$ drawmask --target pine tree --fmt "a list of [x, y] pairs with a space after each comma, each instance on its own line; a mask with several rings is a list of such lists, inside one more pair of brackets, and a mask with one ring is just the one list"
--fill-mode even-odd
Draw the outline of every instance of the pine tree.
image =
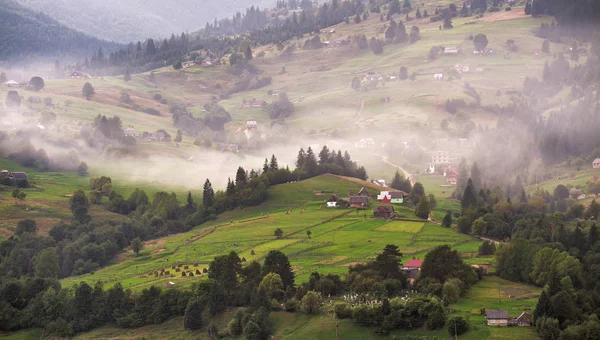
[[271, 158], [270, 164], [269, 166], [269, 170], [273, 172], [275, 172], [279, 170], [278, 163], [277, 159], [274, 154], [273, 154]]
[[457, 186], [457, 198], [460, 199], [467, 185], [467, 184], [469, 177], [469, 173], [468, 173], [466, 160], [463, 158], [460, 162], [458, 167]]
[[181, 130], [177, 130], [177, 132], [176, 136], [174, 140], [177, 144], [178, 143], [182, 142], [182, 132]]
[[245, 59], [248, 60], [252, 60], [253, 58], [253, 54], [251, 49], [249, 45], [248, 45], [245, 51]]
[[479, 191], [482, 187], [482, 183], [481, 172], [478, 166], [477, 162], [474, 162], [471, 169], [471, 176], [470, 176], [473, 183], [475, 192], [479, 192]]
[[358, 24], [362, 21], [361, 17], [359, 13], [357, 13], [354, 19], [355, 23]]
[[526, 6], [525, 7], [525, 14], [527, 15], [531, 15], [532, 13], [532, 7], [530, 2], [527, 2]]
[[214, 191], [212, 187], [212, 185], [209, 179], [206, 179], [203, 189], [203, 204], [205, 208], [209, 208], [213, 206], [214, 202]]
[[301, 148], [297, 156], [296, 163], [296, 168], [302, 170], [304, 167], [305, 160], [306, 154], [303, 148]]
[[429, 15], [426, 9], [424, 9], [423, 16], [425, 18], [429, 17]]
[[443, 24], [443, 28], [446, 29], [451, 29], [453, 28], [452, 19], [449, 15], [444, 19]]
[[266, 157], [263, 165], [263, 173], [268, 173], [270, 170], [269, 163], [267, 158]]
[[324, 165], [330, 163], [330, 152], [327, 146], [325, 144], [319, 154], [319, 161], [318, 161], [320, 165]]
[[448, 212], [444, 217], [442, 223], [442, 227], [449, 228], [451, 227], [452, 221], [452, 216], [450, 212]]
[[309, 177], [314, 177], [312, 176], [316, 175], [317, 169], [317, 161], [315, 156], [311, 147], [310, 146], [307, 150], [306, 155], [304, 161], [304, 166], [303, 168], [306, 172]]
[[235, 182], [236, 190], [240, 191], [241, 190], [245, 187], [248, 182], [247, 175], [246, 171], [240, 166], [237, 171], [236, 173], [236, 177]]
[[473, 181], [469, 178], [464, 192], [462, 196], [461, 205], [462, 208], [465, 209], [469, 208], [473, 208], [477, 206], [477, 198], [476, 193], [474, 189]]
[[416, 14], [415, 15], [417, 19], [418, 19], [422, 18], [422, 14], [421, 13], [420, 8], [417, 8]]
[[202, 312], [204, 308], [204, 304], [200, 301], [194, 298], [192, 298], [188, 303], [185, 310], [184, 319], [184, 327], [187, 329], [193, 330], [201, 328], [203, 323], [202, 316]]
[[428, 196], [423, 195], [420, 199], [419, 204], [416, 206], [415, 211], [415, 215], [420, 218], [423, 219], [428, 219], [431, 210], [429, 201], [427, 197]]
[[542, 292], [534, 310], [533, 317], [533, 324], [535, 325], [538, 320], [546, 315], [549, 309], [550, 299], [547, 292], [546, 293], [546, 289], [545, 288]]
[[548, 40], [544, 40], [541, 48], [542, 52], [547, 54], [550, 53], [550, 45]]

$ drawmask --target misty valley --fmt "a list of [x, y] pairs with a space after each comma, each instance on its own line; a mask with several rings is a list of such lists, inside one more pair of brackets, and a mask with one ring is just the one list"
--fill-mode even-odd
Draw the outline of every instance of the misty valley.
[[600, 243], [597, 223], [600, 203], [600, 2], [545, 0], [304, 0], [142, 1], [0, 0], [0, 340], [33, 339], [388, 339], [600, 340]]

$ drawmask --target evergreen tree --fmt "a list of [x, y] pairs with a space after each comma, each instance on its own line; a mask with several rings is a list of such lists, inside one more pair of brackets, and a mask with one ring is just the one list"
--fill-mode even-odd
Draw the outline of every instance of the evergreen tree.
[[359, 13], [357, 13], [354, 19], [355, 23], [358, 24], [362, 21], [361, 17]]
[[549, 83], [551, 81], [552, 77], [549, 65], [547, 61], [546, 61], [544, 66], [542, 78], [545, 83]]
[[275, 172], [279, 170], [278, 163], [277, 159], [274, 154], [273, 154], [271, 158], [270, 164], [269, 166], [269, 170], [273, 172]]
[[542, 52], [547, 54], [550, 53], [550, 45], [548, 40], [544, 40], [541, 48]]
[[267, 158], [266, 157], [263, 165], [263, 173], [268, 173], [270, 171], [269, 162]]
[[429, 17], [429, 15], [426, 9], [424, 9], [423, 14], [424, 19], [425, 18]]
[[443, 24], [443, 28], [446, 29], [452, 29], [453, 27], [451, 15], [450, 17], [449, 15], [444, 18]]
[[297, 156], [296, 163], [296, 168], [299, 169], [303, 169], [304, 167], [305, 160], [306, 156], [306, 154], [303, 148], [301, 148]]
[[177, 132], [176, 136], [174, 140], [174, 141], [178, 143], [181, 142], [182, 142], [182, 131], [178, 129]]
[[253, 58], [253, 54], [251, 49], [249, 45], [248, 45], [245, 51], [245, 59], [248, 60], [252, 60]]
[[284, 285], [284, 291], [289, 287], [294, 287], [294, 274], [287, 256], [282, 252], [278, 250], [271, 250], [267, 255], [264, 261], [262, 269], [262, 275], [264, 276], [269, 273], [273, 273], [278, 274], [281, 278]]
[[327, 146], [325, 144], [319, 154], [319, 164], [322, 165], [329, 164], [330, 162], [330, 152]]
[[303, 170], [306, 172], [309, 177], [312, 177], [316, 175], [317, 171], [317, 161], [314, 153], [311, 147], [310, 146], [307, 150], [304, 160]]
[[209, 208], [213, 206], [214, 202], [214, 191], [212, 187], [212, 185], [209, 179], [206, 179], [205, 183], [203, 187], [203, 205], [205, 208]]
[[467, 184], [469, 177], [466, 160], [463, 157], [460, 162], [458, 167], [457, 186], [457, 198], [460, 199], [467, 185]]
[[525, 14], [527, 15], [531, 15], [532, 13], [532, 7], [530, 2], [527, 2], [525, 8]]
[[477, 198], [476, 193], [474, 187], [473, 181], [469, 178], [464, 192], [462, 196], [461, 205], [463, 209], [472, 208], [476, 207], [477, 205]]
[[423, 195], [420, 199], [419, 204], [416, 206], [415, 211], [415, 215], [420, 218], [423, 219], [428, 219], [431, 210], [430, 208], [430, 204], [428, 199], [427, 196]]
[[450, 212], [448, 212], [444, 217], [442, 223], [442, 227], [449, 228], [451, 227], [452, 221], [452, 216]]
[[89, 100], [94, 96], [95, 92], [95, 90], [92, 85], [88, 82], [86, 82], [83, 87], [82, 89], [82, 93], [84, 97], [88, 100]]
[[412, 204], [416, 206], [420, 202], [422, 197], [425, 196], [425, 190], [423, 186], [420, 182], [416, 182], [409, 194], [408, 197]]
[[202, 313], [204, 306], [202, 302], [197, 299], [193, 298], [189, 300], [189, 301], [185, 309], [184, 320], [184, 325], [185, 329], [193, 330], [200, 329], [203, 323], [202, 317]]
[[418, 19], [422, 18], [422, 14], [420, 10], [420, 8], [417, 8], [416, 14], [415, 15], [417, 19]]
[[400, 69], [400, 71], [399, 76], [400, 80], [404, 80], [408, 79], [408, 71], [406, 67], [402, 66]]
[[146, 54], [151, 55], [152, 55], [156, 54], [157, 50], [153, 39], [148, 39], [146, 43]]
[[248, 182], [246, 171], [245, 171], [241, 166], [237, 169], [235, 182], [236, 190], [240, 191], [240, 190], [244, 189], [244, 188]]
[[403, 4], [403, 8], [411, 9], [411, 5], [410, 0], [404, 0]]
[[127, 82], [131, 81], [132, 78], [130, 73], [129, 70], [126, 70], [126, 71], [124, 75], [124, 81]]
[[547, 293], [546, 289], [543, 289], [539, 299], [535, 307], [533, 315], [533, 323], [535, 326], [539, 319], [547, 315], [550, 306], [550, 298]]
[[137, 238], [133, 239], [131, 244], [132, 248], [132, 249], [136, 255], [143, 249], [144, 244], [142, 240], [138, 237], [135, 237]]

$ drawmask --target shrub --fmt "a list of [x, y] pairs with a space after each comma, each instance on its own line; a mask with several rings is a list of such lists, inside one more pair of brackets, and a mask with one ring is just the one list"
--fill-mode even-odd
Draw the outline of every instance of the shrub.
[[456, 334], [457, 335], [461, 335], [468, 331], [468, 325], [466, 321], [463, 317], [457, 316], [450, 319], [449, 320], [447, 324], [447, 329], [449, 334], [452, 335]]
[[353, 312], [351, 306], [346, 303], [336, 303], [334, 307], [335, 314], [338, 319], [341, 319], [352, 318], [352, 314]]
[[300, 307], [300, 302], [295, 298], [293, 298], [286, 301], [285, 302], [284, 307], [287, 312], [296, 312], [298, 311]]
[[301, 303], [302, 305], [302, 309], [305, 313], [310, 314], [316, 314], [318, 313], [321, 306], [321, 298], [319, 294], [313, 291], [310, 291], [306, 293], [306, 294], [302, 299]]

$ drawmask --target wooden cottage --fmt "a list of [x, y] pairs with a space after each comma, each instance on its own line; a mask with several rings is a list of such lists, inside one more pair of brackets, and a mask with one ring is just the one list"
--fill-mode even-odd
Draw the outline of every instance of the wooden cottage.
[[327, 207], [330, 208], [335, 208], [338, 206], [337, 202], [341, 200], [339, 198], [338, 196], [334, 194], [326, 201], [327, 203]]
[[369, 197], [369, 193], [364, 187], [359, 191], [358, 195], [361, 196], [365, 197]]
[[390, 219], [394, 217], [394, 210], [393, 206], [379, 206], [374, 209], [374, 217], [377, 218], [381, 218]]
[[519, 316], [515, 318], [511, 318], [509, 321], [509, 324], [518, 326], [523, 327], [530, 327], [532, 324], [532, 316], [528, 313], [524, 312], [519, 315]]
[[488, 326], [507, 326], [508, 324], [508, 310], [489, 310], [487, 311], [486, 312], [486, 317]]
[[353, 208], [365, 208], [369, 205], [369, 201], [368, 197], [362, 196], [351, 196], [349, 199], [349, 205]]

